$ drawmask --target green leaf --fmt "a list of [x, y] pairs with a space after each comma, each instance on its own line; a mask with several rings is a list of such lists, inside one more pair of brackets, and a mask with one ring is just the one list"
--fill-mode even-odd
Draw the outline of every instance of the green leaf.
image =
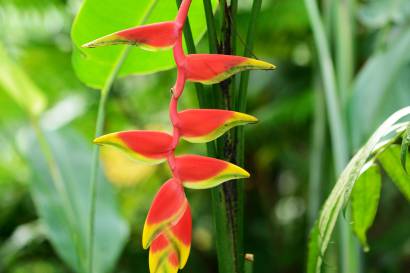
[[403, 170], [408, 174], [408, 172], [406, 166], [407, 159], [409, 147], [410, 145], [410, 125], [409, 125], [406, 130], [402, 137], [401, 152], [401, 153], [400, 157]]
[[408, 75], [410, 68], [407, 63], [410, 59], [410, 29], [407, 27], [397, 31], [396, 36], [390, 38], [390, 42], [385, 49], [381, 49], [374, 54], [366, 63], [357, 76], [353, 86], [353, 93], [349, 103], [349, 121], [352, 134], [352, 140], [354, 148], [359, 148], [378, 125], [392, 113], [398, 109], [407, 106], [410, 99], [410, 79]]
[[38, 87], [34, 84], [23, 70], [10, 59], [4, 47], [0, 43], [0, 58], [1, 62], [0, 69], [0, 89], [4, 90], [22, 109], [32, 116], [36, 116], [43, 112], [46, 106], [46, 98]]
[[[86, 84], [95, 88], [102, 88], [106, 80], [124, 53], [126, 46], [121, 45], [90, 49], [80, 49], [81, 45], [92, 40], [117, 31], [143, 24], [171, 20], [175, 18], [177, 10], [175, 1], [169, 0], [119, 0], [115, 1], [107, 0], [85, 0], [80, 10], [75, 19], [72, 29], [72, 38], [75, 46], [73, 56], [73, 64], [78, 77]], [[156, 72], [169, 69], [175, 66], [171, 50], [153, 52], [145, 51], [136, 47], [132, 47], [125, 62], [122, 66], [119, 75], [124, 76], [131, 74], [143, 74]], [[205, 32], [206, 24], [202, 6], [202, 1], [192, 1], [191, 7], [189, 13], [189, 18], [194, 39], [198, 42]], [[214, 6], [216, 7], [217, 0], [213, 0]]]
[[[405, 172], [401, 166], [400, 161], [400, 157], [401, 149], [399, 145], [393, 145], [387, 149], [382, 153], [378, 157], [384, 169], [389, 176], [397, 187], [401, 191], [408, 201], [410, 201], [410, 175]], [[406, 166], [408, 170], [410, 167], [410, 163], [408, 159]], [[406, 157], [409, 157], [408, 153]]]
[[[47, 165], [36, 141], [30, 141], [25, 152], [32, 166], [34, 175], [30, 190], [37, 210], [46, 227], [47, 235], [58, 254], [75, 272], [81, 272], [79, 263], [86, 252], [86, 236], [89, 199], [89, 174], [91, 167], [91, 152], [90, 145], [77, 135], [69, 130], [46, 135], [51, 146], [64, 179], [65, 184], [75, 215], [76, 222], [74, 223], [75, 235], [70, 234], [68, 213], [62, 205], [59, 195], [52, 183]], [[95, 230], [94, 251], [95, 272], [111, 272], [123, 247], [128, 235], [128, 229], [126, 223], [119, 214], [113, 188], [105, 179], [101, 179], [98, 185], [97, 210]]]
[[388, 139], [397, 137], [398, 132], [396, 123], [403, 118], [410, 115], [410, 107], [406, 107], [398, 111], [389, 117], [376, 131], [362, 148], [356, 153], [342, 173], [323, 206], [318, 219], [311, 233], [309, 244], [309, 250], [307, 268], [307, 273], [320, 273], [323, 261], [323, 257], [326, 251], [337, 220], [338, 216], [346, 203], [349, 200], [352, 189], [357, 179], [360, 175], [362, 169], [371, 155], [380, 148], [380, 144], [385, 143]]
[[370, 166], [360, 175], [355, 184], [352, 191], [352, 200], [351, 205], [352, 211], [353, 229], [360, 241], [365, 251], [369, 251], [366, 234], [367, 230], [372, 226], [377, 212], [381, 189], [381, 178], [380, 167], [374, 164]]

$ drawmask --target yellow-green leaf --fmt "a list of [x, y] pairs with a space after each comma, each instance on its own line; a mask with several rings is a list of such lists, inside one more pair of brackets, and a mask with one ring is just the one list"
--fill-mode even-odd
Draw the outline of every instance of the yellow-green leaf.
[[353, 229], [361, 243], [365, 251], [369, 251], [366, 234], [367, 230], [372, 226], [376, 215], [380, 196], [381, 186], [381, 178], [380, 167], [376, 164], [371, 165], [361, 174], [356, 182], [352, 191], [352, 209]]
[[[408, 201], [410, 201], [410, 175], [405, 172], [401, 166], [400, 157], [401, 149], [399, 145], [393, 145], [387, 149], [379, 155], [379, 159], [384, 169], [394, 183], [400, 191], [405, 196]], [[406, 169], [410, 169], [410, 160], [407, 160], [406, 161]], [[407, 159], [408, 159], [409, 155], [407, 153]]]

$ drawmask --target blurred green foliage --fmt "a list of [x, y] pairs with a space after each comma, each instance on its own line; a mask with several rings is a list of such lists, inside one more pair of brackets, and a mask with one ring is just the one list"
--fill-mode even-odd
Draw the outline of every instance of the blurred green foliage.
[[[286, 273], [303, 272], [305, 268], [307, 237], [310, 228], [306, 214], [309, 200], [307, 196], [312, 125], [315, 107], [314, 92], [320, 92], [321, 86], [316, 83], [317, 67], [310, 29], [302, 0], [265, 0], [258, 21], [253, 55], [277, 64], [278, 68], [274, 73], [251, 73], [248, 103], [248, 112], [257, 116], [261, 122], [246, 129], [246, 167], [254, 175], [246, 184], [245, 249], [255, 255], [254, 272], [265, 273], [277, 272]], [[80, 5], [81, 0], [0, 0], [0, 43], [14, 65], [24, 72], [47, 100], [47, 107], [41, 117], [41, 123], [48, 134], [74, 135], [84, 148], [73, 156], [75, 149], [62, 145], [54, 145], [56, 153], [69, 163], [76, 156], [86, 158], [94, 134], [98, 94], [81, 83], [75, 75], [71, 61], [72, 47], [70, 36], [71, 25]], [[410, 42], [409, 36], [410, 16], [408, 1], [373, 0], [356, 2], [354, 11], [356, 31], [354, 38], [356, 50], [355, 79], [346, 108], [353, 153], [386, 117], [402, 106], [410, 104], [409, 90]], [[43, 220], [38, 220], [42, 210], [34, 201], [29, 189], [37, 185], [34, 178], [41, 158], [35, 151], [25, 146], [30, 138], [30, 121], [24, 109], [12, 98], [4, 85], [0, 83], [0, 209], [0, 272], [15, 273], [44, 273], [71, 272], [47, 239]], [[153, 195], [168, 175], [164, 166], [148, 170], [139, 166], [126, 168], [128, 176], [121, 177], [109, 166], [111, 158], [125, 163], [127, 159], [117, 157], [107, 151], [102, 156], [107, 175], [115, 184], [113, 205], [117, 205], [130, 230], [129, 237], [113, 272], [148, 272], [147, 253], [141, 246], [142, 227]], [[175, 72], [171, 70], [148, 76], [128, 76], [115, 83], [108, 104], [105, 132], [110, 132], [134, 128], [157, 128], [168, 129], [167, 104]], [[383, 183], [378, 213], [367, 237], [371, 251], [363, 255], [366, 272], [406, 272], [410, 266], [410, 206], [392, 183]], [[192, 253], [186, 267], [182, 272], [213, 273], [217, 270], [210, 205], [210, 194], [205, 191], [189, 195], [193, 213], [193, 240]], [[334, 184], [329, 136], [326, 131], [323, 169], [320, 189], [315, 196], [321, 204]], [[252, 1], [240, 1], [237, 30], [238, 46], [242, 52]], [[189, 84], [181, 102], [181, 108], [197, 107], [196, 97], [193, 85]], [[325, 261], [325, 272], [337, 272], [337, 266], [332, 259], [337, 246], [331, 243], [329, 256]], [[183, 151], [189, 146], [190, 152], [205, 153], [204, 147], [183, 143], [179, 149]], [[205, 38], [198, 46], [199, 52], [209, 52]], [[77, 196], [79, 204], [84, 201], [85, 194]], [[6, 63], [1, 58], [0, 73]], [[28, 106], [35, 102], [26, 99]]]

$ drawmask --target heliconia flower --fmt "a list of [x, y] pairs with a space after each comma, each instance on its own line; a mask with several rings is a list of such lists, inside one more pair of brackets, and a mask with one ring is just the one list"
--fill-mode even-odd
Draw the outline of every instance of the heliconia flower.
[[217, 138], [233, 127], [250, 123], [258, 122], [256, 118], [250, 115], [238, 112], [225, 110], [213, 109], [191, 109], [179, 112], [179, 126], [181, 137], [190, 142], [197, 143], [202, 143], [211, 141]]
[[182, 186], [178, 180], [173, 178], [164, 183], [158, 192], [153, 201], [144, 225], [142, 243], [144, 248], [146, 249], [150, 246], [152, 241], [166, 228], [171, 224], [181, 219], [188, 207], [188, 203], [183, 190]]
[[257, 69], [262, 70], [270, 70], [275, 69], [275, 66], [269, 63], [255, 59], [238, 56], [215, 54], [192, 54], [186, 56], [185, 71], [187, 79], [193, 82], [199, 82], [205, 84], [213, 84], [218, 83], [243, 70], [253, 70]]
[[149, 257], [149, 268], [151, 273], [177, 273], [180, 263], [178, 255], [174, 248], [172, 242], [163, 234], [159, 235], [153, 242], [150, 248]]
[[182, 156], [176, 157], [176, 170], [179, 177], [185, 187], [193, 189], [205, 189], [214, 187], [226, 181], [234, 179], [246, 178], [250, 176], [247, 171], [229, 162], [213, 158], [195, 155], [186, 155]]
[[91, 48], [109, 45], [124, 44], [135, 45], [147, 50], [154, 50], [171, 48], [175, 43], [178, 36], [178, 30], [175, 21], [168, 21], [170, 22], [165, 22], [146, 25], [136, 27], [116, 32], [97, 39], [93, 41], [86, 43], [81, 47]]
[[169, 228], [168, 227], [164, 228], [163, 232], [154, 239], [150, 247], [149, 260], [150, 272], [177, 272], [178, 268], [182, 269], [186, 263], [189, 255], [191, 242], [192, 224], [191, 214], [189, 206], [188, 206], [184, 214], [179, 221]]
[[116, 147], [132, 157], [132, 158], [145, 163], [152, 164], [157, 164], [165, 161], [171, 147], [172, 140], [172, 136], [166, 133], [157, 131], [151, 131], [136, 130], [132, 131], [125, 131], [104, 135], [95, 139], [94, 143], [102, 145], [108, 145]]

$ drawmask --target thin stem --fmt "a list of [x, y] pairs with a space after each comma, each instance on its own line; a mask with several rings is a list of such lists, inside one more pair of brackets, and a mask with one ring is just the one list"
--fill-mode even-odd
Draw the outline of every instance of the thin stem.
[[336, 3], [337, 7], [336, 26], [337, 29], [336, 34], [336, 69], [338, 84], [338, 88], [343, 108], [346, 104], [348, 98], [350, 94], [350, 88], [353, 76], [354, 64], [353, 39], [352, 6], [351, 0], [341, 0]]
[[315, 0], [305, 0], [305, 5], [307, 9], [314, 36], [316, 46], [317, 46], [322, 77], [325, 92], [325, 96], [330, 125], [332, 144], [332, 148], [334, 152], [334, 163], [337, 174], [340, 174], [348, 160], [348, 156], [347, 135], [343, 121], [337, 94], [336, 80], [335, 80], [333, 64], [330, 53], [324, 28], [320, 16], [317, 4]]
[[[334, 162], [336, 173], [339, 175], [348, 162], [348, 152], [347, 135], [343, 121], [342, 114], [339, 102], [336, 81], [334, 74], [334, 69], [324, 27], [320, 17], [318, 6], [315, 0], [304, 0], [305, 4], [313, 31], [316, 46], [318, 50], [319, 62], [324, 86], [326, 103], [329, 120], [329, 124], [331, 136]], [[345, 273], [352, 272], [357, 272], [356, 269], [349, 256], [349, 252], [356, 252], [355, 249], [349, 246], [351, 240], [349, 234], [350, 230], [349, 225], [344, 219], [340, 218], [338, 223], [339, 227], [339, 248], [341, 271]]]
[[[99, 159], [99, 146], [94, 146], [93, 150], [92, 159], [92, 163], [90, 181], [90, 187], [89, 191], [90, 195], [89, 219], [87, 234], [88, 234], [88, 251], [87, 251], [88, 262], [87, 269], [88, 267], [88, 272], [93, 273], [94, 240], [94, 229], [96, 210], [96, 200], [98, 179]], [[128, 55], [131, 46], [127, 46], [124, 51], [120, 58], [113, 68], [101, 92], [100, 96], [95, 133], [95, 137], [102, 135], [104, 127], [105, 119], [105, 111], [108, 98], [112, 85], [123, 63]]]
[[[88, 263], [87, 267], [88, 269], [87, 273], [94, 273], [94, 267], [93, 263], [94, 257], [94, 228], [96, 212], [96, 205], [97, 185], [98, 179], [97, 179], [99, 167], [99, 147], [94, 145], [93, 151], [91, 172], [90, 179], [90, 205], [88, 215], [89, 215], [88, 232], [88, 246], [87, 251]], [[105, 113], [106, 105], [112, 85], [119, 72], [121, 67], [128, 55], [131, 48], [130, 46], [126, 46], [119, 57], [106, 81], [104, 86], [101, 91], [96, 124], [95, 137], [100, 136], [103, 132], [105, 120]], [[159, 0], [151, 0], [150, 4], [144, 14], [139, 23], [141, 25], [147, 20], [156, 4]]]
[[321, 184], [323, 176], [324, 152], [326, 137], [326, 131], [325, 104], [322, 91], [320, 89], [320, 85], [316, 79], [315, 97], [314, 120], [312, 135], [312, 140], [310, 156], [308, 198], [308, 207], [307, 212], [309, 227], [313, 226], [315, 221], [319, 214], [321, 199]]
[[31, 123], [39, 143], [39, 146], [44, 156], [47, 165], [50, 172], [51, 179], [57, 192], [59, 197], [61, 198], [61, 202], [65, 212], [67, 213], [68, 227], [70, 234], [71, 239], [73, 240], [77, 255], [78, 260], [77, 260], [79, 269], [82, 272], [86, 272], [84, 257], [78, 234], [77, 233], [74, 226], [75, 220], [75, 213], [72, 202], [70, 200], [68, 192], [66, 188], [66, 183], [65, 183], [56, 159], [53, 154], [52, 149], [49, 144], [46, 137], [44, 132], [41, 127], [38, 117], [31, 117]]

